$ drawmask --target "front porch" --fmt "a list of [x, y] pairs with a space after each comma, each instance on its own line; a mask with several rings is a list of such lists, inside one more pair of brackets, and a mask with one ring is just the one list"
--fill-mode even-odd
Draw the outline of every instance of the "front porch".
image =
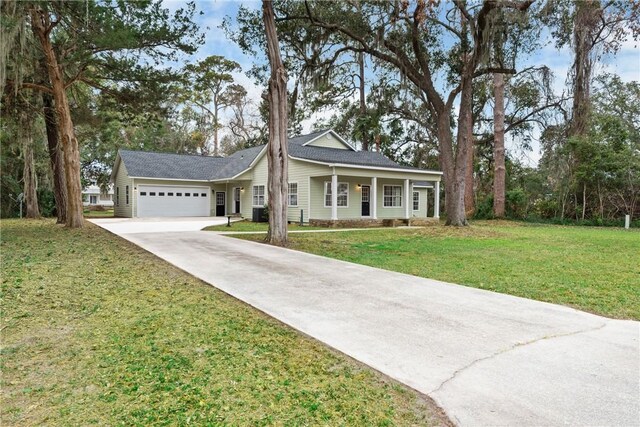
[[437, 220], [439, 216], [439, 195], [440, 176], [419, 176], [407, 178], [408, 173], [399, 171], [367, 176], [358, 176], [335, 173], [331, 175], [318, 176], [309, 178], [309, 200], [307, 214], [310, 223], [321, 224], [327, 226], [333, 222], [351, 226], [362, 225], [375, 226], [394, 225], [383, 223], [387, 220], [402, 220], [402, 224], [409, 225], [412, 221], [432, 219]]

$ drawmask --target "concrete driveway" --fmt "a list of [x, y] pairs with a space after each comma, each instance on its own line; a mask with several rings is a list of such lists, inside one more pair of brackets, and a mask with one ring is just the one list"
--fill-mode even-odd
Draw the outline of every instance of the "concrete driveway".
[[391, 272], [227, 237], [210, 232], [184, 231], [198, 222], [169, 220], [150, 232], [108, 220], [93, 221], [201, 279], [307, 334], [432, 397], [455, 423], [462, 425], [526, 425], [530, 426], [577, 425], [640, 426], [640, 322], [609, 319], [564, 307]]
[[140, 233], [178, 232], [187, 231], [199, 231], [206, 227], [216, 225], [222, 225], [227, 223], [227, 217], [150, 217], [146, 218], [102, 218], [90, 219], [88, 220], [118, 235]]

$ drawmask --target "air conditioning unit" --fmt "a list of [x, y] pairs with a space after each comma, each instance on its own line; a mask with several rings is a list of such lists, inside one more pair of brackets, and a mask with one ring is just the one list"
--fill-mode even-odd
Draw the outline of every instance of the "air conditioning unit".
[[259, 207], [259, 208], [254, 207], [253, 209], [252, 216], [252, 221], [255, 222], [268, 222], [268, 220], [267, 209], [263, 207]]

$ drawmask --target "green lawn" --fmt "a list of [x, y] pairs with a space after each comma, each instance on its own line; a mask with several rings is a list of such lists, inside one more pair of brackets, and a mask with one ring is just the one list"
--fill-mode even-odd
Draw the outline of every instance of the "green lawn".
[[[518, 223], [484, 221], [465, 228], [434, 226], [418, 229], [389, 229], [349, 232], [299, 234], [290, 234], [290, 248], [386, 269], [569, 306], [611, 317], [640, 320], [640, 232], [636, 230], [588, 227], [567, 227]], [[243, 239], [262, 240], [264, 236], [242, 235]]]
[[92, 210], [85, 209], [83, 212], [85, 218], [98, 218], [113, 217], [114, 215], [114, 210], [110, 209], [102, 211]]
[[428, 400], [308, 338], [128, 243], [90, 224], [81, 230], [68, 230], [49, 220], [2, 220], [1, 227], [2, 270], [1, 369], [2, 425], [273, 425], [442, 425], [448, 422]]
[[[241, 221], [232, 222], [231, 228], [226, 225], [221, 225], [206, 227], [205, 230], [210, 231], [233, 232], [268, 232], [268, 223], [260, 223], [243, 220]], [[320, 227], [314, 227], [306, 225], [302, 226], [296, 223], [292, 223], [288, 225], [290, 231], [301, 230], [314, 230], [323, 229]]]

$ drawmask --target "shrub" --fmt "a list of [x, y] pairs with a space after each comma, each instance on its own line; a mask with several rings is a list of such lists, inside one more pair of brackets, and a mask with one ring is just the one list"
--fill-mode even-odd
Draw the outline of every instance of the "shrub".
[[43, 188], [39, 188], [37, 192], [38, 202], [39, 202], [40, 214], [45, 217], [49, 217], [56, 216], [57, 212], [56, 213], [55, 198], [54, 193], [49, 189]]
[[474, 216], [475, 219], [493, 219], [493, 195], [491, 194], [486, 197], [482, 200], [478, 202]]
[[518, 188], [506, 192], [506, 204], [505, 208], [507, 217], [517, 219], [522, 219], [526, 217], [526, 208], [527, 198], [525, 193], [522, 189]]

